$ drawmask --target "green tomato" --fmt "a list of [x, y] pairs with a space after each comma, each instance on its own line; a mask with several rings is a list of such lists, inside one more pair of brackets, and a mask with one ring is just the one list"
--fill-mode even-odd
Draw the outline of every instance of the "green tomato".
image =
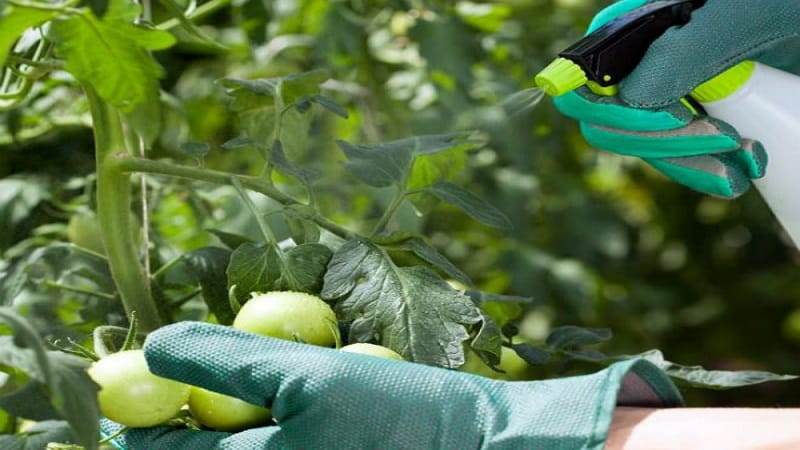
[[503, 345], [501, 349], [501, 354], [500, 363], [496, 366], [506, 373], [498, 372], [494, 370], [481, 360], [479, 356], [470, 349], [465, 349], [466, 362], [458, 370], [494, 379], [505, 380], [523, 380], [527, 378], [527, 373], [529, 366], [527, 362], [518, 355], [515, 351]]
[[112, 354], [94, 363], [88, 370], [89, 375], [101, 388], [98, 394], [98, 399], [101, 411], [108, 419], [130, 427], [150, 427], [160, 424], [174, 416], [186, 403], [189, 397], [189, 385], [153, 375], [149, 370], [142, 350], [130, 350]]
[[305, 293], [289, 291], [274, 291], [265, 293], [253, 293], [251, 299], [247, 301], [237, 314], [232, 326], [237, 329], [262, 335], [288, 340], [293, 340], [315, 345], [330, 347], [336, 344], [339, 339], [339, 334], [336, 317], [330, 306], [318, 297]]
[[267, 408], [257, 406], [246, 402], [240, 399], [204, 389], [193, 385], [190, 390], [190, 394], [188, 403], [190, 412], [195, 419], [205, 426], [220, 431], [234, 432], [269, 424], [271, 417], [271, 411]]
[[105, 254], [105, 250], [100, 231], [98, 220], [93, 212], [87, 211], [85, 212], [79, 212], [72, 215], [69, 220], [66, 231], [68, 240], [74, 244], [100, 254]]
[[392, 350], [382, 346], [368, 343], [353, 343], [340, 348], [340, 351], [356, 353], [385, 358], [399, 360], [405, 360], [402, 356]]

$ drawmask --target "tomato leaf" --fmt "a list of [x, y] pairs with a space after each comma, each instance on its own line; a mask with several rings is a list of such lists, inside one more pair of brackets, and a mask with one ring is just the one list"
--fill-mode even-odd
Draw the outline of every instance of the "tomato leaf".
[[81, 82], [92, 85], [101, 97], [124, 112], [131, 112], [138, 105], [144, 102], [159, 103], [158, 79], [164, 75], [163, 70], [148, 51], [168, 48], [175, 43], [174, 37], [166, 31], [144, 28], [133, 24], [140, 11], [140, 6], [125, 0], [111, 0], [105, 16], [100, 20], [88, 10], [80, 15], [72, 15], [53, 22], [52, 31], [56, 54], [65, 60], [65, 69]]
[[236, 248], [231, 255], [229, 264], [226, 270], [228, 290], [235, 286], [235, 297], [240, 304], [244, 304], [250, 297], [250, 292], [265, 292], [277, 289], [277, 282], [281, 276], [282, 265], [276, 249], [271, 245], [247, 242]]
[[555, 329], [550, 333], [546, 340], [546, 344], [553, 348], [563, 350], [570, 350], [584, 346], [597, 344], [605, 342], [611, 339], [612, 333], [610, 329], [604, 328], [586, 328], [575, 326], [563, 326]]
[[41, 9], [16, 5], [7, 6], [0, 3], [0, 68], [4, 65], [9, 53], [17, 40], [24, 31], [32, 27], [38, 26], [52, 19], [58, 15], [58, 11], [49, 11]]
[[416, 234], [405, 232], [399, 232], [386, 236], [381, 236], [374, 239], [374, 242], [381, 244], [390, 245], [405, 250], [410, 251], [418, 257], [435, 267], [454, 279], [468, 286], [472, 285], [472, 281], [467, 274], [462, 271], [430, 244], [421, 236]]
[[663, 354], [660, 350], [651, 350], [640, 354], [634, 355], [618, 356], [608, 359], [617, 360], [635, 358], [645, 358], [663, 370], [680, 385], [709, 389], [721, 390], [775, 381], [786, 381], [800, 378], [796, 375], [778, 374], [770, 372], [753, 370], [730, 371], [718, 370], [708, 370], [699, 365], [691, 366], [681, 365], [665, 360]]
[[411, 176], [411, 171], [416, 157], [422, 155], [429, 155], [462, 147], [469, 142], [465, 133], [455, 133], [451, 134], [416, 136], [386, 143], [370, 144], [352, 144], [342, 140], [336, 141], [349, 160], [343, 165], [355, 178], [373, 187], [384, 187], [402, 184], [401, 188], [406, 188], [406, 184]]
[[350, 342], [375, 340], [411, 361], [451, 368], [460, 367], [464, 362], [464, 350], [462, 342], [470, 337], [466, 327], [481, 321], [480, 312], [470, 299], [452, 288], [430, 269], [423, 267], [397, 267], [384, 251], [369, 241], [356, 239], [347, 242], [335, 252], [328, 266], [321, 297], [333, 303], [338, 317], [345, 322], [351, 322]]
[[0, 447], [4, 450], [40, 450], [48, 448], [48, 444], [54, 442], [72, 442], [76, 440], [74, 432], [66, 421], [56, 420], [44, 420], [36, 423], [27, 428], [25, 433], [13, 435], [0, 435]]
[[495, 367], [500, 363], [503, 339], [499, 328], [495, 322], [489, 315], [482, 314], [480, 327], [474, 338], [468, 343], [472, 349], [480, 358], [483, 361], [491, 367]]
[[19, 240], [29, 232], [30, 220], [35, 213], [38, 205], [51, 197], [51, 185], [43, 179], [32, 177], [12, 177], [0, 180], [0, 230], [4, 230], [0, 235], [0, 249], [4, 250]]
[[208, 246], [185, 254], [184, 260], [200, 285], [204, 301], [219, 323], [225, 325], [231, 324], [235, 316], [228, 298], [228, 292], [227, 279], [225, 271], [229, 264], [232, 252], [225, 248]]
[[503, 230], [508, 230], [512, 228], [511, 220], [499, 210], [484, 200], [467, 190], [455, 184], [444, 181], [438, 181], [427, 190], [440, 199], [457, 207], [473, 218], [484, 224]]
[[534, 365], [542, 365], [547, 364], [550, 360], [550, 354], [545, 349], [526, 343], [522, 343], [518, 344], [512, 344], [511, 347], [517, 354], [529, 364]]
[[88, 450], [94, 450], [98, 448], [97, 436], [99, 432], [100, 413], [96, 398], [98, 386], [91, 380], [86, 372], [88, 361], [62, 352], [46, 350], [44, 343], [31, 324], [8, 308], [0, 308], [0, 320], [13, 329], [13, 342], [0, 347], [0, 363], [6, 365], [20, 368], [35, 381], [41, 384], [53, 408], [70, 424], [76, 435], [76, 441]]
[[310, 293], [317, 293], [322, 289], [323, 279], [327, 265], [331, 259], [333, 252], [324, 245], [316, 243], [305, 243], [292, 248], [286, 252], [284, 266], [279, 283], [280, 288]]

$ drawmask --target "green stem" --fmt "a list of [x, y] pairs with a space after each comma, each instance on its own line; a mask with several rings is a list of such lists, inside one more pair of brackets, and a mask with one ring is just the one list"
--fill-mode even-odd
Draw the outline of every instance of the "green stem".
[[[219, 10], [229, 5], [232, 0], [212, 0], [201, 5], [188, 14], [186, 14], [186, 19], [193, 20], [199, 19]], [[155, 26], [157, 29], [164, 30], [169, 30], [180, 25], [180, 20], [173, 18]]]
[[52, 287], [63, 290], [97, 297], [109, 300], [115, 300], [116, 298], [114, 295], [106, 293], [100, 292], [87, 288], [76, 286], [69, 285], [61, 283], [54, 281], [48, 280], [43, 283], [47, 286]]
[[373, 237], [384, 230], [402, 204], [405, 199], [407, 192], [403, 190], [399, 190], [388, 207], [375, 226], [371, 234]]
[[115, 160], [126, 157], [123, 131], [119, 113], [111, 106], [102, 100], [91, 86], [84, 86], [93, 122], [95, 141], [97, 182], [96, 186], [97, 214], [110, 270], [127, 314], [135, 313], [142, 331], [151, 331], [161, 326], [164, 322], [150, 293], [148, 280], [139, 259], [130, 209], [131, 189], [129, 174], [116, 170]]
[[[113, 160], [114, 170], [120, 173], [141, 172], [157, 174], [190, 179], [223, 185], [230, 185], [232, 176], [236, 177], [245, 188], [260, 193], [285, 206], [296, 205], [301, 205], [302, 203], [290, 196], [282, 192], [270, 183], [259, 177], [233, 175], [227, 172], [177, 165], [170, 163], [135, 157], [125, 156]], [[355, 234], [322, 216], [316, 215], [308, 218], [328, 231], [344, 239], [354, 239]]]

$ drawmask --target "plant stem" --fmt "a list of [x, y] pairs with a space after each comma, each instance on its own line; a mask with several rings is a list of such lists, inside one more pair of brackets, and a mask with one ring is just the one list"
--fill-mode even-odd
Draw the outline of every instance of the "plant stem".
[[117, 298], [112, 294], [100, 292], [90, 289], [77, 286], [74, 286], [61, 283], [54, 281], [48, 280], [43, 283], [47, 286], [56, 288], [77, 293], [84, 294], [101, 298], [109, 300], [114, 300]]
[[[187, 19], [192, 20], [199, 19], [229, 5], [232, 0], [212, 0], [201, 5], [186, 15]], [[170, 30], [170, 29], [180, 25], [180, 21], [174, 18], [157, 25], [156, 28], [162, 30]]]
[[398, 187], [398, 192], [393, 199], [390, 205], [389, 205], [384, 213], [376, 224], [371, 234], [373, 236], [374, 236], [383, 231], [396, 212], [400, 207], [405, 199], [407, 192], [399, 188]]
[[[270, 183], [259, 177], [233, 175], [227, 172], [178, 165], [171, 163], [124, 155], [111, 161], [109, 169], [120, 173], [143, 172], [197, 180], [220, 185], [230, 185], [232, 176], [237, 178], [245, 188], [260, 193], [285, 206], [302, 205], [298, 200], [282, 192]], [[357, 237], [354, 233], [318, 214], [308, 218], [333, 234], [347, 240]]]
[[119, 114], [114, 108], [102, 100], [91, 86], [85, 86], [85, 91], [93, 121], [95, 140], [97, 183], [96, 187], [97, 205], [97, 214], [110, 270], [128, 317], [134, 310], [142, 331], [151, 331], [161, 326], [164, 322], [150, 293], [148, 280], [139, 259], [130, 209], [131, 186], [129, 174], [114, 169], [116, 160], [130, 155], [125, 153], [125, 144], [122, 126]]

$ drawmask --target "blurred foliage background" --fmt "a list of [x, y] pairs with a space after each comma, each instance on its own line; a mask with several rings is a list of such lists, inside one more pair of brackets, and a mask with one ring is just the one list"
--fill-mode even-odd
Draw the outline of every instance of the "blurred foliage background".
[[[487, 137], [487, 144], [469, 155], [459, 181], [510, 216], [515, 228], [508, 233], [489, 229], [453, 209], [438, 208], [424, 217], [409, 209], [398, 216], [404, 227], [421, 230], [484, 291], [534, 297], [517, 320], [521, 338], [538, 343], [554, 327], [567, 324], [611, 328], [615, 337], [600, 349], [609, 354], [632, 354], [658, 347], [670, 361], [716, 369], [753, 369], [800, 374], [800, 260], [755, 190], [734, 201], [710, 198], [668, 181], [634, 159], [599, 152], [585, 144], [574, 122], [559, 115], [547, 99], [510, 107], [503, 99], [532, 85], [532, 78], [557, 52], [580, 37], [592, 16], [610, 1], [592, 0], [419, 1], [411, 0], [211, 0], [197, 21], [208, 36], [227, 47], [225, 51], [176, 28], [180, 44], [156, 55], [166, 70], [163, 126], [152, 156], [187, 160], [185, 142], [207, 142], [212, 150], [195, 164], [257, 173], [263, 161], [255, 154], [220, 149], [219, 145], [237, 135], [219, 79], [269, 77], [320, 69], [331, 75], [324, 92], [348, 108], [349, 120], [317, 113], [310, 128], [299, 128], [285, 144], [293, 159], [319, 171], [327, 216], [354, 230], [375, 219], [373, 206], [389, 200], [378, 191], [357, 192], [341, 181], [343, 156], [334, 139], [356, 142], [386, 141], [416, 135], [475, 129]], [[54, 76], [39, 85], [24, 107], [0, 113], [0, 204], [0, 248], [8, 259], [29, 250], [42, 240], [64, 238], [69, 214], [91, 195], [92, 147], [85, 106], [67, 80]], [[171, 244], [161, 249], [164, 258], [207, 245], [214, 240], [207, 227], [245, 233], [256, 229], [230, 191], [149, 176], [159, 195], [150, 200], [152, 240]], [[684, 391], [691, 406], [800, 406], [798, 383], [785, 381], [726, 391]], [[85, 333], [94, 325], [74, 318], [78, 305], [69, 302], [58, 305], [58, 319]], [[153, 22], [163, 21], [167, 14], [154, 7]]]

